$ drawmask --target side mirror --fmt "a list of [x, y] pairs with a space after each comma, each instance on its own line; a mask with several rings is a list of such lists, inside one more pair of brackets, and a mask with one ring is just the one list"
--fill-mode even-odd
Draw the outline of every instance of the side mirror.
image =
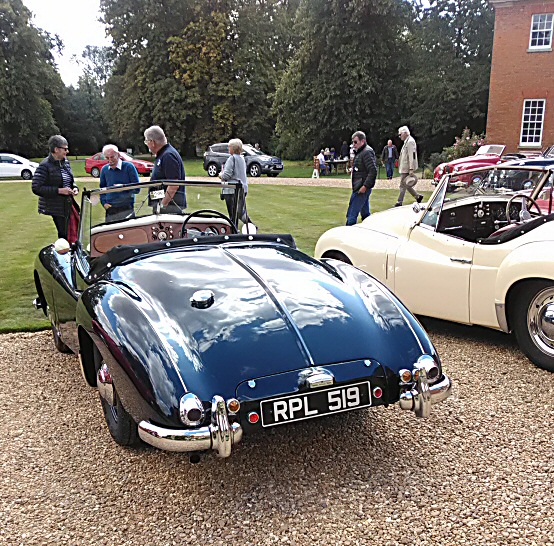
[[65, 239], [61, 238], [56, 240], [54, 244], [54, 248], [55, 252], [61, 255], [65, 254], [69, 252], [71, 248], [69, 242]]
[[253, 235], [257, 233], [257, 228], [254, 224], [249, 222], [249, 223], [244, 224], [241, 229], [242, 234], [248, 235], [247, 234]]

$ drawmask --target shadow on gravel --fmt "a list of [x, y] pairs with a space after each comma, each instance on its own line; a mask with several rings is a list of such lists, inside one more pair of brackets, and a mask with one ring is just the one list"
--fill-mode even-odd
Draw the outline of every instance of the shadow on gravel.
[[461, 324], [428, 317], [418, 316], [419, 320], [430, 335], [435, 334], [450, 336], [461, 341], [470, 341], [483, 342], [494, 345], [498, 347], [513, 348], [519, 348], [514, 336], [503, 332], [479, 326], [473, 326]]

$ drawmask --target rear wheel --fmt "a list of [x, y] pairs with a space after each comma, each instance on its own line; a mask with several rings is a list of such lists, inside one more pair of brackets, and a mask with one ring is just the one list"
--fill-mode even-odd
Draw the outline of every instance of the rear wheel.
[[64, 353], [72, 353], [71, 349], [62, 341], [59, 331], [55, 323], [50, 316], [51, 327], [53, 336], [53, 340], [55, 347], [59, 352]]
[[91, 170], [91, 175], [94, 177], [99, 177], [100, 175], [100, 171], [98, 167], [93, 167]]
[[210, 177], [215, 177], [217, 176], [219, 172], [219, 168], [217, 164], [212, 162], [213, 163], [209, 163], [207, 167], [207, 172]]
[[[113, 400], [109, 401], [100, 394], [100, 398], [104, 415], [109, 431], [116, 443], [123, 446], [131, 446], [136, 445], [139, 441], [137, 425], [130, 415], [125, 409], [122, 404], [114, 384], [112, 382], [113, 396]], [[103, 361], [100, 361], [99, 370], [103, 365], [109, 377], [109, 370]]]
[[32, 174], [30, 170], [26, 169], [22, 171], [21, 176], [24, 180], [29, 180], [32, 178]]
[[521, 349], [534, 364], [549, 371], [554, 371], [554, 282], [545, 280], [526, 283], [519, 291], [511, 308], [511, 321], [513, 325], [516, 338]]

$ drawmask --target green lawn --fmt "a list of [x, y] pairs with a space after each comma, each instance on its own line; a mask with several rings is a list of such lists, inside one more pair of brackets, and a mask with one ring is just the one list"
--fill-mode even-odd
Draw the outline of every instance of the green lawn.
[[[48, 326], [41, 311], [36, 311], [31, 305], [36, 294], [33, 279], [33, 265], [39, 250], [56, 239], [56, 231], [51, 217], [37, 214], [37, 198], [31, 191], [29, 181], [2, 183], [3, 195], [0, 218], [0, 249], [2, 253], [0, 264], [0, 332], [41, 329]], [[299, 248], [312, 255], [316, 241], [323, 232], [331, 227], [344, 224], [347, 205], [350, 193], [348, 189], [306, 186], [252, 185], [249, 190], [248, 201], [249, 213], [262, 232], [292, 233]], [[399, 192], [395, 190], [375, 190], [371, 196], [371, 210], [375, 212], [392, 206]], [[89, 188], [97, 186], [97, 179], [92, 179]]]

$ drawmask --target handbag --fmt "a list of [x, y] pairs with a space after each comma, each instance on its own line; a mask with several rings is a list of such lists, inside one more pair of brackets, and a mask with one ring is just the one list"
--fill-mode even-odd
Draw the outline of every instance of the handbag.
[[[225, 195], [232, 195], [236, 192], [234, 188], [224, 187], [221, 192], [220, 197], [221, 200], [225, 200]], [[234, 156], [235, 155], [231, 156], [233, 159], [232, 177], [228, 180], [234, 180], [233, 175], [235, 174], [236, 160]], [[224, 166], [221, 170], [223, 171]]]

